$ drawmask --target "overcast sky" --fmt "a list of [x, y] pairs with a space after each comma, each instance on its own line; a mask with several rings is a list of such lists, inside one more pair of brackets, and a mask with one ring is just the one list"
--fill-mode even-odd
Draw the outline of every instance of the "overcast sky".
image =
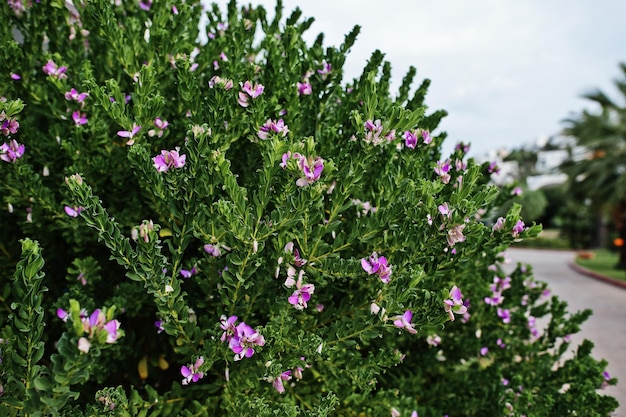
[[[346, 81], [358, 76], [373, 51], [380, 48], [392, 66], [393, 82], [396, 89], [411, 64], [417, 68], [416, 86], [424, 77], [432, 80], [426, 103], [431, 110], [444, 109], [450, 114], [439, 126], [449, 135], [443, 151], [449, 151], [457, 141], [472, 142], [472, 155], [479, 156], [498, 148], [513, 148], [556, 133], [563, 127], [562, 120], [591, 106], [579, 96], [598, 87], [614, 97], [617, 93], [611, 82], [620, 76], [619, 62], [626, 62], [626, 0], [437, 0], [320, 0], [310, 1], [283, 0], [286, 13], [300, 6], [305, 17], [314, 17], [315, 21], [307, 36], [311, 43], [319, 32], [325, 32], [325, 44], [338, 46], [354, 25], [362, 26], [361, 33], [346, 62]], [[275, 0], [251, 0], [252, 5], [263, 5], [273, 15]], [[226, 0], [217, 1], [225, 10]]]

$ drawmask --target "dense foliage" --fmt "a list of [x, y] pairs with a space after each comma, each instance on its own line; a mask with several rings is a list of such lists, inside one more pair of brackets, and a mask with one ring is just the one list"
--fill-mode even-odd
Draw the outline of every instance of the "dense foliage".
[[540, 228], [523, 224], [517, 204], [502, 218], [489, 218], [511, 197], [512, 187], [498, 188], [488, 183], [493, 167], [466, 159], [467, 145], [459, 144], [451, 155], [440, 155], [445, 133], [436, 131], [445, 111], [430, 111], [424, 103], [428, 81], [411, 91], [416, 71], [411, 68], [397, 94], [390, 93], [390, 65], [379, 51], [374, 52], [359, 79], [343, 80], [344, 60], [359, 31], [356, 27], [339, 47], [324, 47], [321, 34], [311, 46], [301, 36], [312, 24], [297, 10], [284, 20], [280, 1], [274, 14], [230, 2], [226, 15], [213, 6], [200, 34], [201, 6], [197, 3], [181, 1], [10, 1], [2, 7], [0, 62], [2, 135], [0, 195], [6, 208], [0, 214], [0, 271], [2, 347], [0, 412], [4, 415], [253, 415], [432, 416], [567, 415], [608, 416], [617, 402], [595, 391], [616, 381], [603, 373], [606, 363], [592, 358], [590, 341], [575, 348], [568, 341], [590, 312], [570, 313], [525, 266], [506, 267], [503, 252], [513, 241], [535, 236]]

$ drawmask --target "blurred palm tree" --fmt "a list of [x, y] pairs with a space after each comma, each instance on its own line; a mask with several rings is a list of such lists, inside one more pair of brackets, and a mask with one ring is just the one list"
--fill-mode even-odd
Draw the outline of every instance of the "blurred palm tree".
[[[615, 101], [599, 89], [583, 96], [595, 103], [600, 110], [594, 111], [585, 110], [578, 115], [565, 120], [566, 126], [563, 133], [577, 139], [577, 144], [583, 147], [585, 151], [581, 158], [575, 155], [561, 167], [569, 178], [567, 185], [570, 197], [589, 205], [599, 213], [611, 214], [619, 237], [626, 240], [626, 64], [622, 63], [620, 66], [622, 78], [613, 81], [620, 94], [620, 102]], [[626, 269], [626, 245], [620, 246], [620, 259], [617, 267]]]

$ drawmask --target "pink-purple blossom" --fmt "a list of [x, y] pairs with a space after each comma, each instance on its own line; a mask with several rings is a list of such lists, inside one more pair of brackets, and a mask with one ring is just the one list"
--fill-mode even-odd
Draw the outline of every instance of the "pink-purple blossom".
[[238, 102], [240, 106], [245, 107], [249, 106], [248, 98], [254, 99], [261, 95], [264, 90], [264, 86], [260, 84], [253, 84], [249, 81], [247, 81], [241, 85], [243, 91], [239, 92], [238, 97]]
[[81, 113], [81, 112], [77, 110], [72, 113], [72, 118], [77, 127], [78, 126], [83, 125], [88, 123], [88, 120], [85, 113]]
[[295, 268], [288, 268], [288, 276], [284, 284], [288, 288], [296, 287], [296, 288], [292, 295], [288, 299], [289, 303], [293, 305], [298, 311], [307, 308], [307, 304], [315, 290], [315, 286], [312, 284], [303, 284], [304, 271], [300, 270], [297, 280], [294, 279], [295, 273]]
[[370, 120], [367, 120], [364, 125], [365, 131], [365, 140], [367, 143], [371, 143], [375, 145], [382, 142], [381, 136], [383, 132], [383, 127], [381, 121], [378, 119], [374, 121]]
[[463, 234], [463, 231], [465, 227], [465, 224], [460, 224], [453, 227], [449, 229], [446, 237], [448, 245], [451, 247], [457, 243], [464, 242], [466, 238]]
[[191, 382], [196, 382], [204, 377], [204, 373], [200, 369], [204, 362], [204, 358], [201, 356], [196, 359], [195, 363], [184, 366], [184, 364], [181, 368], [181, 375], [183, 376], [182, 385], [187, 385]]
[[441, 180], [444, 184], [448, 184], [451, 178], [450, 173], [449, 175], [450, 167], [450, 160], [445, 160], [447, 161], [437, 161], [436, 165], [434, 169], [435, 173], [439, 176]]
[[218, 257], [221, 256], [221, 252], [220, 245], [214, 244], [205, 244], [203, 248], [204, 248], [205, 252], [214, 257]]
[[382, 256], [379, 257], [377, 253], [373, 252], [368, 258], [361, 258], [361, 264], [362, 268], [370, 275], [374, 274], [378, 275], [383, 283], [389, 283], [392, 272], [392, 267], [388, 263], [386, 257]]
[[42, 68], [45, 74], [49, 76], [54, 78], [61, 79], [67, 78], [67, 75], [64, 73], [67, 71], [67, 67], [63, 66], [59, 67], [53, 60], [49, 59], [45, 65]]
[[525, 229], [525, 225], [523, 221], [522, 220], [518, 220], [514, 226], [512, 230], [512, 236], [514, 237], [518, 237], [520, 233], [522, 233]]
[[404, 329], [408, 332], [412, 334], [416, 334], [417, 330], [412, 326], [411, 322], [413, 314], [410, 310], [406, 310], [404, 314], [393, 317], [395, 326]]
[[165, 129], [169, 128], [169, 122], [166, 120], [159, 117], [157, 117], [153, 122], [155, 128], [148, 131], [148, 136], [152, 137], [156, 136], [158, 137], [162, 137], [164, 133]]
[[409, 148], [413, 149], [417, 146], [419, 138], [422, 138], [423, 143], [427, 145], [432, 142], [432, 138], [429, 131], [424, 129], [419, 128], [412, 131], [405, 131], [403, 135], [405, 139], [405, 146]]
[[317, 70], [317, 73], [323, 77], [321, 78], [324, 78], [332, 72], [332, 65], [324, 60], [323, 60], [321, 64], [321, 66], [322, 68]]
[[152, 158], [154, 166], [158, 172], [167, 172], [171, 168], [182, 168], [185, 164], [186, 158], [186, 154], [179, 154], [180, 148], [176, 147], [175, 149], [170, 151], [162, 150], [160, 155], [158, 155]]
[[298, 164], [304, 176], [300, 178], [296, 181], [296, 186], [303, 187], [309, 185], [320, 179], [322, 173], [324, 168], [324, 160], [318, 156], [316, 157], [306, 157], [302, 155], [294, 154], [294, 158], [297, 155], [299, 160]]
[[282, 118], [276, 121], [268, 119], [264, 125], [259, 128], [257, 135], [260, 139], [264, 140], [268, 139], [270, 133], [274, 132], [275, 133], [280, 133], [284, 138], [289, 131], [288, 126], [284, 122]]
[[25, 147], [23, 144], [19, 144], [14, 138], [7, 143], [3, 143], [0, 147], [0, 159], [6, 162], [15, 163], [18, 159], [22, 157], [25, 151]]
[[11, 134], [16, 134], [19, 128], [19, 123], [16, 119], [10, 118], [5, 115], [3, 110], [0, 114], [0, 121], [2, 122], [0, 125], [0, 131], [4, 136], [8, 136]]
[[298, 95], [311, 95], [313, 92], [311, 84], [309, 82], [305, 81], [306, 82], [297, 82], [296, 86], [297, 86]]
[[196, 267], [195, 266], [188, 270], [182, 269], [179, 271], [182, 277], [183, 276], [185, 278], [189, 278], [193, 276], [198, 274], [198, 271]]
[[502, 230], [502, 229], [504, 226], [506, 219], [503, 217], [499, 217], [492, 227], [492, 232], [496, 232]]
[[499, 307], [498, 306], [497, 313], [498, 317], [500, 317], [505, 324], [511, 323], [510, 322], [511, 318], [510, 311], [509, 309], [503, 309]]
[[134, 139], [138, 132], [140, 131], [141, 127], [135, 123], [134, 123], [132, 128], [128, 131], [119, 131], [118, 130], [117, 135], [124, 138], [127, 138], [128, 140], [126, 143], [126, 145], [130, 146], [134, 144], [135, 140]]
[[85, 99], [89, 96], [89, 94], [85, 92], [86, 93], [79, 93], [75, 88], [71, 88], [71, 90], [65, 93], [64, 97], [65, 96], [66, 100], [71, 101], [75, 101], [79, 103], [83, 104]]
[[[209, 87], [211, 88], [215, 88], [213, 87], [218, 86], [222, 88], [227, 91], [233, 88], [234, 84], [232, 80], [230, 79], [222, 78], [218, 75], [214, 75], [210, 80], [209, 83]], [[247, 99], [246, 97], [246, 101], [247, 103]]]
[[242, 359], [251, 357], [255, 352], [254, 348], [257, 346], [265, 346], [265, 341], [264, 337], [251, 327], [244, 322], [235, 325], [237, 321], [238, 317], [233, 315], [229, 317], [222, 315], [220, 319], [220, 327], [224, 332], [221, 337], [221, 341], [228, 343], [231, 350], [235, 353], [234, 360], [238, 361]]
[[80, 214], [84, 209], [83, 207], [71, 206], [67, 206], [67, 204], [64, 208], [65, 213], [69, 216], [72, 217], [78, 217]]
[[451, 290], [450, 289], [449, 299], [444, 301], [444, 309], [448, 314], [451, 321], [455, 320], [454, 314], [461, 315], [467, 313], [467, 307], [463, 303], [463, 296], [460, 290], [457, 286], [453, 286]]

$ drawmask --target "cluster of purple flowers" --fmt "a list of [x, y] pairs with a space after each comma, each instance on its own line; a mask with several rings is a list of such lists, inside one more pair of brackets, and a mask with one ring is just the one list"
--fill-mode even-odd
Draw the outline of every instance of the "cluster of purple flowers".
[[491, 306], [497, 306], [503, 303], [504, 298], [501, 293], [507, 289], [511, 288], [511, 278], [509, 277], [502, 278], [495, 276], [492, 284], [490, 287], [492, 294], [490, 297], [485, 297], [484, 299], [485, 303]]
[[7, 144], [6, 142], [0, 145], [0, 159], [6, 162], [13, 163], [18, 159], [22, 157], [26, 148], [23, 144], [19, 144], [16, 140], [12, 139]]
[[264, 86], [260, 84], [253, 84], [249, 81], [247, 81], [241, 85], [242, 89], [238, 95], [238, 102], [240, 106], [245, 107], [249, 106], [248, 98], [254, 99], [261, 95], [264, 90]]
[[[121, 336], [120, 323], [118, 320], [111, 320], [107, 321], [105, 314], [102, 310], [97, 309], [89, 315], [87, 311], [83, 309], [80, 313], [80, 318], [82, 325], [83, 332], [87, 333], [87, 337], [81, 336], [78, 341], [78, 349], [84, 353], [88, 353], [93, 339], [98, 340], [103, 339], [105, 343], [110, 344], [115, 343], [117, 339]], [[70, 315], [64, 310], [60, 308], [57, 311], [57, 316], [66, 323]]]
[[[15, 139], [12, 139], [7, 142], [2, 143], [0, 146], [0, 159], [6, 162], [15, 163], [17, 159], [22, 158], [26, 147], [22, 144], [18, 143]], [[3, 110], [0, 114], [0, 132], [6, 137], [17, 133], [19, 127], [19, 123], [16, 119], [9, 117], [8, 118]]]
[[180, 148], [176, 147], [175, 149], [170, 151], [162, 150], [160, 155], [155, 156], [152, 160], [153, 160], [153, 165], [157, 170], [159, 172], [167, 172], [171, 168], [182, 168], [185, 164], [186, 158], [186, 154], [179, 154]]
[[405, 131], [403, 135], [405, 142], [405, 146], [409, 148], [414, 149], [417, 145], [419, 138], [422, 138], [423, 143], [426, 145], [430, 144], [432, 142], [432, 138], [429, 131], [424, 129], [417, 129], [412, 131]]
[[[298, 272], [295, 268], [302, 268], [307, 262], [307, 260], [301, 257], [297, 248], [295, 248], [293, 242], [290, 242], [285, 245], [284, 252], [288, 255], [293, 255], [293, 260], [287, 263], [287, 278], [283, 284], [288, 288], [293, 288], [295, 285], [295, 290], [288, 299], [289, 303], [293, 305], [297, 310], [302, 310], [308, 307], [308, 302], [315, 290], [314, 284], [303, 284], [303, 278], [305, 273], [302, 269]], [[277, 278], [280, 273], [280, 266], [283, 261], [283, 257], [279, 257], [275, 275]], [[297, 280], [295, 278], [297, 274]]]
[[302, 187], [309, 185], [319, 180], [324, 168], [324, 160], [318, 156], [314, 157], [311, 156], [307, 157], [296, 152], [295, 153], [288, 152], [282, 155], [282, 161], [279, 165], [284, 169], [286, 169], [290, 160], [297, 160], [297, 165], [303, 176], [296, 181], [297, 186]]
[[234, 360], [238, 361], [242, 359], [251, 357], [255, 352], [255, 346], [265, 346], [265, 338], [254, 329], [243, 321], [236, 325], [238, 317], [233, 315], [229, 317], [222, 315], [220, 319], [220, 328], [224, 331], [220, 340], [228, 344], [230, 349], [235, 353]]
[[368, 120], [364, 123], [365, 135], [364, 139], [366, 143], [370, 143], [374, 145], [377, 145], [383, 142], [383, 138], [388, 141], [393, 141], [395, 138], [395, 129], [384, 133], [384, 128], [380, 120], [378, 119], [374, 121]]
[[268, 139], [270, 132], [278, 133], [282, 134], [283, 137], [285, 137], [289, 131], [288, 126], [284, 122], [282, 118], [277, 121], [268, 119], [264, 125], [259, 128], [257, 135], [260, 139], [264, 140]]
[[[268, 378], [268, 381], [272, 382], [274, 389], [281, 394], [285, 392], [284, 382], [290, 381], [293, 377], [297, 380], [302, 380], [303, 376], [302, 372], [304, 371], [304, 367], [296, 367], [295, 369], [286, 371], [281, 373], [278, 377]], [[305, 363], [305, 369], [311, 366]], [[299, 358], [303, 361], [305, 361], [304, 357]]]
[[448, 314], [451, 321], [455, 320], [454, 314], [462, 315], [467, 312], [467, 308], [464, 304], [462, 300], [463, 296], [460, 290], [457, 286], [453, 286], [450, 292], [449, 296], [450, 298], [444, 301], [444, 309]]
[[412, 334], [416, 334], [417, 330], [412, 326], [411, 322], [413, 314], [411, 310], [406, 310], [404, 314], [393, 317], [395, 327], [406, 329], [405, 330]]
[[204, 362], [204, 358], [201, 356], [196, 359], [195, 363], [191, 364], [187, 366], [183, 365], [181, 368], [181, 375], [184, 377], [182, 381], [182, 385], [187, 385], [191, 382], [196, 382], [204, 377], [204, 373], [200, 369]]
[[388, 263], [386, 257], [382, 256], [379, 257], [377, 253], [373, 252], [368, 258], [361, 258], [361, 264], [362, 268], [370, 275], [374, 274], [378, 275], [383, 283], [389, 283], [392, 272], [392, 267]]
[[63, 79], [67, 78], [66, 72], [68, 67], [64, 66], [59, 67], [53, 60], [49, 59], [46, 64], [42, 68], [44, 73], [50, 77], [58, 79]]
[[288, 288], [297, 287], [293, 293], [288, 299], [289, 303], [293, 305], [298, 311], [307, 308], [307, 304], [315, 290], [314, 284], [303, 284], [304, 270], [299, 271], [297, 280], [294, 279], [296, 272], [295, 268], [289, 267], [287, 271], [288, 276], [284, 284]]

